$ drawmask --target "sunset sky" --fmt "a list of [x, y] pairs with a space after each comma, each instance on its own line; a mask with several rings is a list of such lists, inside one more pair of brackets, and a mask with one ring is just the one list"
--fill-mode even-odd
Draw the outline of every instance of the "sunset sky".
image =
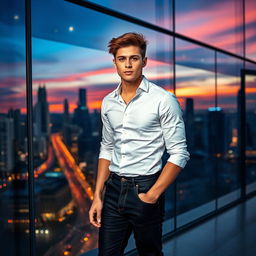
[[[33, 61], [33, 94], [36, 95], [39, 84], [46, 85], [51, 112], [63, 112], [63, 102], [66, 97], [69, 101], [71, 111], [76, 107], [79, 88], [87, 88], [88, 94], [88, 106], [90, 110], [99, 109], [103, 97], [117, 86], [119, 79], [112, 64], [112, 57], [107, 52], [107, 43], [111, 38], [128, 31], [144, 33], [149, 43], [148, 52], [149, 61], [144, 73], [148, 79], [169, 90], [173, 91], [172, 76], [172, 38], [145, 28], [59, 0], [51, 1], [32, 1]], [[242, 26], [239, 11], [238, 1], [221, 1], [207, 2], [178, 0], [176, 4], [176, 31], [197, 39], [238, 54], [242, 54]], [[1, 34], [0, 43], [0, 113], [6, 113], [10, 107], [25, 110], [25, 56], [24, 33], [24, 16], [21, 1], [11, 0], [12, 4], [3, 3], [0, 12], [0, 30]], [[195, 109], [205, 109], [214, 106], [215, 89], [214, 58], [214, 52], [187, 42], [176, 40], [176, 94], [182, 103], [187, 96], [195, 99]], [[236, 99], [240, 84], [239, 76], [242, 62], [223, 54], [217, 54], [217, 78], [219, 103], [221, 107], [229, 109], [236, 108]], [[138, 7], [134, 3], [139, 1], [130, 1], [126, 9], [128, 14], [170, 29], [172, 25], [168, 12], [158, 7], [159, 17], [154, 17], [154, 6], [147, 5], [149, 11], [140, 16]], [[247, 57], [256, 59], [256, 4], [253, 6], [247, 6], [246, 23]], [[255, 83], [255, 78], [250, 77], [247, 84], [249, 93], [256, 94]], [[118, 7], [120, 12], [125, 11], [118, 5], [119, 1], [112, 1], [107, 7], [111, 8]], [[140, 5], [144, 4], [152, 1], [140, 1]], [[93, 1], [100, 4], [107, 1]], [[247, 1], [252, 5], [253, 1]], [[250, 65], [256, 69], [256, 65]]]

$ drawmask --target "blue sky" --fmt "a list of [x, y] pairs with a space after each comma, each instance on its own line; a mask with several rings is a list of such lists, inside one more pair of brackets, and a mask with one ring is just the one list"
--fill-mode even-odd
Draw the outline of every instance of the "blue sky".
[[[144, 73], [152, 80], [159, 83], [167, 89], [172, 89], [172, 38], [139, 26], [102, 14], [75, 5], [62, 0], [46, 1], [32, 0], [33, 66], [34, 92], [40, 83], [45, 83], [49, 91], [49, 99], [56, 104], [59, 92], [64, 90], [68, 93], [81, 87], [89, 88], [89, 100], [92, 108], [99, 108], [101, 97], [115, 87], [119, 80], [112, 65], [112, 58], [107, 52], [107, 43], [111, 38], [128, 31], [136, 31], [144, 34], [149, 42], [148, 50], [149, 64]], [[1, 45], [0, 50], [0, 99], [1, 109], [7, 111], [10, 106], [24, 109], [25, 103], [25, 49], [24, 10], [22, 1], [12, 0], [1, 3], [0, 18]], [[178, 32], [184, 33], [191, 37], [194, 37], [238, 53], [241, 51], [240, 31], [241, 27], [240, 20], [233, 15], [238, 7], [233, 0], [208, 2], [197, 0], [193, 1], [179, 0], [176, 4], [176, 20]], [[203, 82], [213, 78], [214, 56], [212, 51], [187, 43], [177, 40], [177, 50], [176, 54], [178, 75], [177, 79], [179, 87], [187, 86], [189, 94], [196, 82], [208, 86]], [[117, 8], [121, 12], [126, 10], [128, 14], [168, 28], [172, 25], [169, 13], [159, 4], [167, 1], [156, 1], [158, 5], [154, 5], [155, 1], [148, 1], [142, 0], [138, 9], [138, 1], [129, 1], [124, 10], [119, 1], [93, 1], [97, 3], [103, 3], [110, 8]], [[227, 78], [221, 82], [224, 87], [229, 84], [234, 87], [235, 76], [239, 73], [239, 62], [226, 56], [218, 55], [219, 71]], [[255, 44], [256, 38], [255, 25], [256, 19], [248, 11], [247, 20], [249, 49], [253, 58], [256, 54]], [[76, 92], [71, 94], [74, 98], [68, 97], [74, 108]], [[186, 97], [190, 96], [184, 90], [180, 92], [180, 97]], [[236, 93], [233, 88], [230, 92], [232, 100]], [[229, 14], [225, 14], [224, 8], [229, 7]], [[156, 10], [163, 16], [154, 16]], [[141, 12], [141, 8], [148, 8], [148, 11]], [[63, 97], [59, 100], [59, 105], [63, 102]], [[61, 109], [56, 105], [54, 109]], [[197, 91], [195, 86], [193, 91]]]

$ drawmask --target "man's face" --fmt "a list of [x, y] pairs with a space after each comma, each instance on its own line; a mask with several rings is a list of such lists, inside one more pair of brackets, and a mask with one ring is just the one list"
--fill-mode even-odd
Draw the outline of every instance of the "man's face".
[[118, 75], [120, 76], [122, 80], [127, 82], [129, 83], [133, 83], [137, 81], [141, 78], [142, 74], [142, 70], [144, 66], [145, 67], [147, 62], [147, 58], [142, 59], [142, 57], [140, 49], [138, 46], [134, 46], [130, 45], [132, 46], [123, 47], [117, 50], [117, 52], [114, 60], [113, 61], [116, 67]]

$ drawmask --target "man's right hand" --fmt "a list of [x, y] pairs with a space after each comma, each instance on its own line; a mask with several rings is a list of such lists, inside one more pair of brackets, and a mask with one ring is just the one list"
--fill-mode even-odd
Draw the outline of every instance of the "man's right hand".
[[91, 224], [99, 228], [101, 225], [101, 218], [102, 204], [102, 200], [99, 198], [94, 198], [93, 202], [89, 211], [89, 219]]

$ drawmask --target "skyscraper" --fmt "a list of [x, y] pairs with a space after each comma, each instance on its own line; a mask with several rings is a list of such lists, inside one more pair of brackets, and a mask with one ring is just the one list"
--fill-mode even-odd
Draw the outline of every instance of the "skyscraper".
[[87, 90], [84, 88], [80, 88], [79, 91], [79, 99], [78, 106], [84, 107], [83, 106], [87, 108]]
[[11, 172], [14, 167], [15, 163], [14, 158], [14, 119], [6, 116], [0, 116], [0, 172]]
[[68, 100], [66, 99], [65, 98], [63, 105], [64, 103], [64, 111], [63, 115], [62, 130], [64, 143], [68, 146], [70, 146], [72, 142], [72, 129], [70, 121], [69, 106]]
[[186, 101], [185, 119], [186, 125], [186, 134], [188, 150], [190, 151], [193, 149], [194, 145], [194, 126], [193, 128], [194, 122], [194, 103], [193, 98], [187, 98]]
[[34, 120], [35, 124], [34, 129], [34, 135], [37, 136], [44, 136], [48, 137], [50, 133], [50, 128], [49, 123], [50, 123], [48, 102], [47, 101], [47, 94], [45, 85], [44, 84], [41, 88], [41, 85], [39, 85], [37, 97], [37, 103], [35, 104], [34, 111]]
[[87, 104], [87, 93], [86, 89], [80, 87], [79, 92], [79, 96], [78, 105], [76, 109], [74, 110], [73, 123], [79, 127], [81, 128], [81, 132], [79, 136], [78, 143], [78, 152], [80, 159], [84, 159], [85, 153], [85, 152], [90, 150], [92, 142], [92, 133], [90, 116], [89, 111], [86, 104]]
[[39, 85], [37, 96], [37, 103], [35, 104], [34, 111], [34, 134], [33, 138], [34, 152], [34, 156], [39, 156], [43, 158], [46, 157], [47, 153], [47, 147], [48, 141], [50, 134], [50, 126], [49, 109], [49, 105], [47, 101], [47, 94], [45, 84], [43, 86]]
[[222, 108], [218, 107], [212, 107], [208, 109], [208, 151], [210, 155], [215, 155], [213, 156], [221, 155], [224, 153], [225, 143], [224, 139], [225, 135], [225, 125], [224, 114]]

